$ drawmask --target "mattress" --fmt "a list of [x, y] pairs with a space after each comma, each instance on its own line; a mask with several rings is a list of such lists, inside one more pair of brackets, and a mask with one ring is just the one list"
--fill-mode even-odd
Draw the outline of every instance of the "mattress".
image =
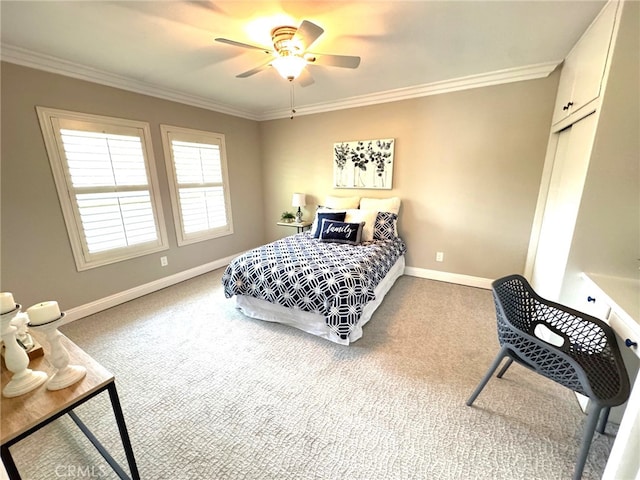
[[[226, 269], [222, 280], [227, 298], [234, 296], [240, 297], [239, 304], [247, 315], [275, 322], [278, 317], [296, 317], [296, 322], [289, 319], [282, 323], [300, 323], [300, 318], [312, 318], [308, 314], [322, 318], [324, 323], [317, 328], [307, 325], [306, 330], [330, 330], [334, 335], [322, 335], [341, 339], [344, 345], [360, 336], [364, 309], [379, 297], [379, 291], [386, 293], [384, 281], [393, 269], [389, 278], [395, 280], [404, 269], [405, 243], [398, 237], [350, 245], [322, 241], [307, 233], [299, 233], [249, 251], [235, 258]], [[284, 315], [285, 310], [279, 310], [276, 315], [273, 308], [264, 303], [287, 308], [291, 314]], [[249, 306], [246, 298], [261, 300]], [[258, 314], [256, 304], [261, 305], [263, 313]]]
[[341, 345], [347, 345], [361, 338], [363, 334], [363, 327], [369, 320], [397, 279], [403, 275], [405, 264], [405, 257], [401, 255], [387, 274], [378, 284], [374, 291], [375, 298], [367, 303], [364, 307], [360, 319], [344, 339], [328, 326], [323, 315], [317, 313], [304, 311], [281, 306], [261, 299], [243, 295], [236, 296], [236, 307], [249, 317], [266, 321], [279, 323], [287, 325], [328, 340]]

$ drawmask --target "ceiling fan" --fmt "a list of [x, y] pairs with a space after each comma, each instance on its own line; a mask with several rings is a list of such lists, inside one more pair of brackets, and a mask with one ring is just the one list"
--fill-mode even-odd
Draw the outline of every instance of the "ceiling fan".
[[262, 50], [271, 57], [265, 62], [247, 71], [236, 75], [237, 78], [246, 78], [273, 66], [283, 78], [292, 81], [299, 77], [299, 81], [302, 86], [306, 86], [315, 82], [305, 67], [309, 65], [323, 65], [354, 69], [358, 67], [361, 59], [357, 56], [335, 55], [310, 52], [306, 50], [321, 36], [324, 31], [321, 27], [307, 20], [303, 20], [299, 27], [285, 26], [276, 27], [271, 32], [273, 48], [252, 45], [224, 38], [215, 38], [218, 42], [249, 49]]

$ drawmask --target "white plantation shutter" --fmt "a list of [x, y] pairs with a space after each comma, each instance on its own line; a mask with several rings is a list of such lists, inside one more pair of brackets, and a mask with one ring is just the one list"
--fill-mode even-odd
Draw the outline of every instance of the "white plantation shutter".
[[125, 120], [46, 109], [37, 108], [55, 178], [78, 269], [82, 270], [157, 251], [167, 249], [161, 209], [155, 194], [155, 172], [149, 159], [152, 154], [147, 124]]
[[89, 253], [94, 253], [144, 243], [156, 241], [158, 237], [148, 187], [147, 175], [141, 141], [139, 137], [61, 129], [60, 134], [64, 149], [70, 178]]
[[115, 192], [104, 194], [77, 194], [76, 198], [89, 253], [93, 253], [127, 246], [156, 241], [158, 237], [153, 217], [150, 195], [146, 192]]
[[172, 196], [172, 200], [179, 246], [229, 234], [233, 232], [231, 223], [228, 184], [226, 172], [226, 157], [224, 149], [224, 135], [162, 125], [161, 127]]

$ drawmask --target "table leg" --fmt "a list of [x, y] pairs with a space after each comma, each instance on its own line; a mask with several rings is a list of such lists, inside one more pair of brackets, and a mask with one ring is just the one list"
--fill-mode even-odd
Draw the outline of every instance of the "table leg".
[[9, 446], [5, 444], [0, 447], [0, 455], [6, 471], [10, 480], [20, 480], [21, 478], [11, 454], [9, 450]]
[[127, 474], [120, 466], [88, 428], [73, 411], [69, 411], [68, 414], [80, 429], [91, 442], [98, 451], [112, 468], [121, 480], [131, 480]]
[[108, 387], [108, 391], [119, 431], [131, 474], [132, 480], [140, 480], [140, 476], [138, 470], [129, 436], [120, 403], [115, 384], [115, 382], [111, 382]]

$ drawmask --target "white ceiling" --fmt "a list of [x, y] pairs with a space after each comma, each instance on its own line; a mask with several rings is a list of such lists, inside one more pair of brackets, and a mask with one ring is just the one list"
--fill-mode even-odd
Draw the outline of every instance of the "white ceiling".
[[563, 59], [603, 6], [605, 0], [507, 1], [298, 1], [292, 2], [262, 1], [4, 1], [0, 2], [2, 54], [4, 60], [172, 99], [253, 119], [276, 118], [288, 115], [290, 100], [290, 85], [272, 68], [242, 80], [234, 76], [266, 61], [266, 53], [214, 42], [215, 37], [224, 37], [249, 44], [271, 46], [269, 34], [273, 27], [288, 24], [296, 26], [306, 18], [326, 30], [310, 49], [314, 52], [361, 56], [362, 60], [357, 70], [315, 65], [308, 68], [316, 83], [306, 87], [294, 86], [296, 110], [303, 113], [420, 95], [440, 87], [524, 76], [546, 74]]

